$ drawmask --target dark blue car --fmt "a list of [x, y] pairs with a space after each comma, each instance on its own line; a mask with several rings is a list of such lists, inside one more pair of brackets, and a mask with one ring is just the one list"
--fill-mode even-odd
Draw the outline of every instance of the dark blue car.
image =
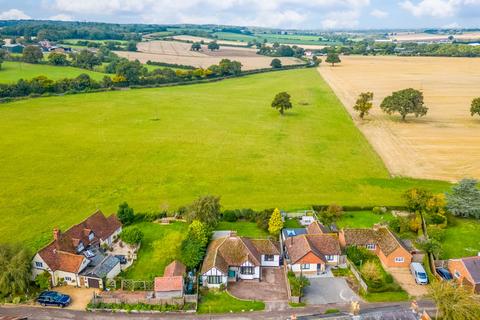
[[38, 303], [44, 306], [55, 306], [62, 307], [62, 308], [69, 305], [71, 301], [71, 300], [70, 296], [53, 291], [45, 291], [40, 294], [40, 295], [37, 300]]
[[443, 280], [452, 280], [453, 278], [451, 274], [447, 269], [439, 267], [440, 268], [436, 268], [436, 271], [438, 275], [440, 275]]

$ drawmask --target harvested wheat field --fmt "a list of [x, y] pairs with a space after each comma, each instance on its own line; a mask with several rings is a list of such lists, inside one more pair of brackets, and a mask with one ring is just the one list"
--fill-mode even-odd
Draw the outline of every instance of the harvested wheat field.
[[[209, 51], [206, 46], [202, 46], [202, 50], [198, 52], [190, 50], [192, 44], [172, 41], [151, 41], [137, 44], [138, 52], [115, 51], [120, 56], [125, 57], [131, 60], [137, 59], [143, 63], [150, 61], [160, 62], [189, 65], [206, 68], [214, 64], [218, 64], [222, 59], [227, 58], [231, 60], [236, 60], [241, 62], [244, 70], [249, 70], [263, 68], [268, 68], [273, 58], [255, 54], [257, 50], [253, 49], [234, 47], [222, 47], [218, 50], [213, 52]], [[300, 59], [285, 57], [280, 58], [284, 65], [290, 65], [303, 63]]]
[[[398, 33], [388, 38], [401, 42], [424, 41], [448, 41], [449, 34], [440, 34], [418, 33], [412, 33], [406, 32], [408, 33]], [[453, 35], [455, 39], [460, 40], [476, 40], [480, 39], [480, 32], [465, 32], [467, 33]]]
[[[383, 159], [392, 175], [455, 181], [467, 176], [480, 178], [480, 117], [472, 118], [469, 110], [472, 99], [480, 94], [480, 59], [476, 58], [391, 57], [376, 57], [344, 56], [341, 65], [333, 67], [322, 65], [319, 71], [336, 93], [351, 114], [358, 126]], [[402, 122], [399, 116], [389, 116], [381, 112], [379, 106], [384, 97], [394, 91], [410, 87], [423, 91], [426, 104], [429, 109], [427, 116], [420, 118], [408, 117], [406, 122]], [[358, 94], [365, 91], [372, 91], [375, 95], [373, 112], [362, 122], [352, 108]]]
[[246, 42], [235, 41], [223, 40], [217, 40], [209, 38], [194, 36], [184, 35], [180, 35], [178, 36], [174, 36], [171, 38], [178, 40], [184, 41], [199, 42], [203, 41], [203, 42], [208, 44], [209, 42], [214, 41], [221, 45], [245, 46], [246, 47], [248, 43]]

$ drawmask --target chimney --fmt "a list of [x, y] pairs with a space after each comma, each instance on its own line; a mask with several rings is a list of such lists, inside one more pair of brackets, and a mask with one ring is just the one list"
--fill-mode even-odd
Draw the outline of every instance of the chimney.
[[54, 240], [57, 241], [59, 238], [60, 234], [60, 230], [58, 228], [54, 228], [53, 233]]

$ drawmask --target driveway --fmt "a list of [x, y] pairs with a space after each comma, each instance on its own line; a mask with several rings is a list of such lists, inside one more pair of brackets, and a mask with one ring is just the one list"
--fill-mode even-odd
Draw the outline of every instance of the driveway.
[[228, 284], [228, 292], [239, 299], [269, 301], [287, 301], [288, 297], [285, 279], [284, 269], [280, 267], [276, 268], [262, 268], [262, 279], [260, 282], [256, 281], [246, 281], [232, 282]]
[[411, 274], [409, 268], [387, 268], [387, 270], [402, 288], [410, 295], [416, 297], [425, 296], [428, 292], [427, 285], [418, 285]]
[[345, 279], [332, 277], [319, 277], [315, 278], [309, 278], [310, 286], [304, 289], [304, 299], [307, 304], [319, 305], [322, 304], [344, 304], [349, 303], [353, 300], [360, 301], [360, 299], [349, 287]]
[[64, 286], [60, 287], [55, 287], [53, 290], [70, 296], [72, 301], [70, 305], [64, 309], [74, 310], [78, 310], [85, 311], [87, 304], [91, 301], [94, 291], [98, 291], [98, 289], [86, 288], [76, 288], [72, 286]]

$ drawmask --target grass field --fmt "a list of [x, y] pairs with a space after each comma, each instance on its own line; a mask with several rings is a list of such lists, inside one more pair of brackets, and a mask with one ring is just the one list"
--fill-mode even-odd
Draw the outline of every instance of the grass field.
[[389, 213], [384, 214], [380, 215], [374, 213], [370, 211], [362, 211], [352, 212], [348, 211], [350, 212], [345, 212], [342, 216], [336, 223], [339, 228], [371, 228], [374, 224], [384, 222], [388, 222], [393, 219], [393, 215]]
[[255, 222], [251, 222], [241, 221], [234, 222], [220, 221], [216, 229], [219, 230], [223, 230], [236, 231], [238, 236], [250, 237], [259, 239], [262, 238], [266, 238], [269, 236], [268, 232], [264, 230], [259, 228]]
[[442, 246], [443, 251], [441, 255], [441, 259], [458, 258], [468, 256], [476, 256], [480, 251], [480, 221], [478, 220], [451, 217], [449, 220], [449, 224], [446, 230], [446, 234]]
[[[155, 210], [166, 207], [172, 210], [189, 203], [202, 194], [221, 195], [224, 208], [246, 208], [261, 209], [275, 207], [287, 210], [308, 207], [312, 204], [371, 205], [397, 205], [402, 203], [401, 194], [410, 187], [425, 187], [435, 192], [447, 191], [449, 183], [398, 178], [392, 179], [380, 159], [355, 126], [333, 93], [315, 69], [304, 69], [262, 74], [213, 83], [162, 88], [84, 94], [24, 100], [2, 105], [0, 109], [0, 154], [0, 206], [3, 218], [0, 227], [0, 242], [17, 241], [35, 249], [51, 240], [51, 231], [54, 226], [64, 229], [78, 222], [99, 208], [108, 213], [114, 212], [120, 202], [127, 201], [136, 211]], [[292, 95], [293, 109], [283, 116], [269, 106], [274, 95], [280, 91], [287, 91]]]
[[32, 64], [21, 62], [6, 61], [2, 63], [0, 71], [0, 83], [10, 83], [18, 81], [20, 79], [30, 79], [42, 75], [46, 76], [50, 79], [55, 80], [66, 78], [73, 78], [83, 73], [87, 74], [94, 79], [101, 80], [106, 74], [78, 68], [36, 64]]
[[168, 225], [163, 225], [155, 223], [144, 222], [133, 225], [133, 227], [138, 227], [144, 233], [144, 237], [142, 241], [137, 260], [132, 267], [125, 272], [124, 277], [128, 279], [141, 280], [150, 280], [157, 276], [163, 275], [164, 267], [176, 259], [179, 259], [180, 249], [180, 245], [185, 236], [187, 229], [187, 223], [176, 222]]
[[235, 298], [225, 291], [221, 291], [209, 290], [210, 291], [205, 291], [201, 294], [197, 312], [201, 314], [217, 313], [243, 312], [265, 310], [265, 304], [260, 301], [252, 301], [240, 300]]

